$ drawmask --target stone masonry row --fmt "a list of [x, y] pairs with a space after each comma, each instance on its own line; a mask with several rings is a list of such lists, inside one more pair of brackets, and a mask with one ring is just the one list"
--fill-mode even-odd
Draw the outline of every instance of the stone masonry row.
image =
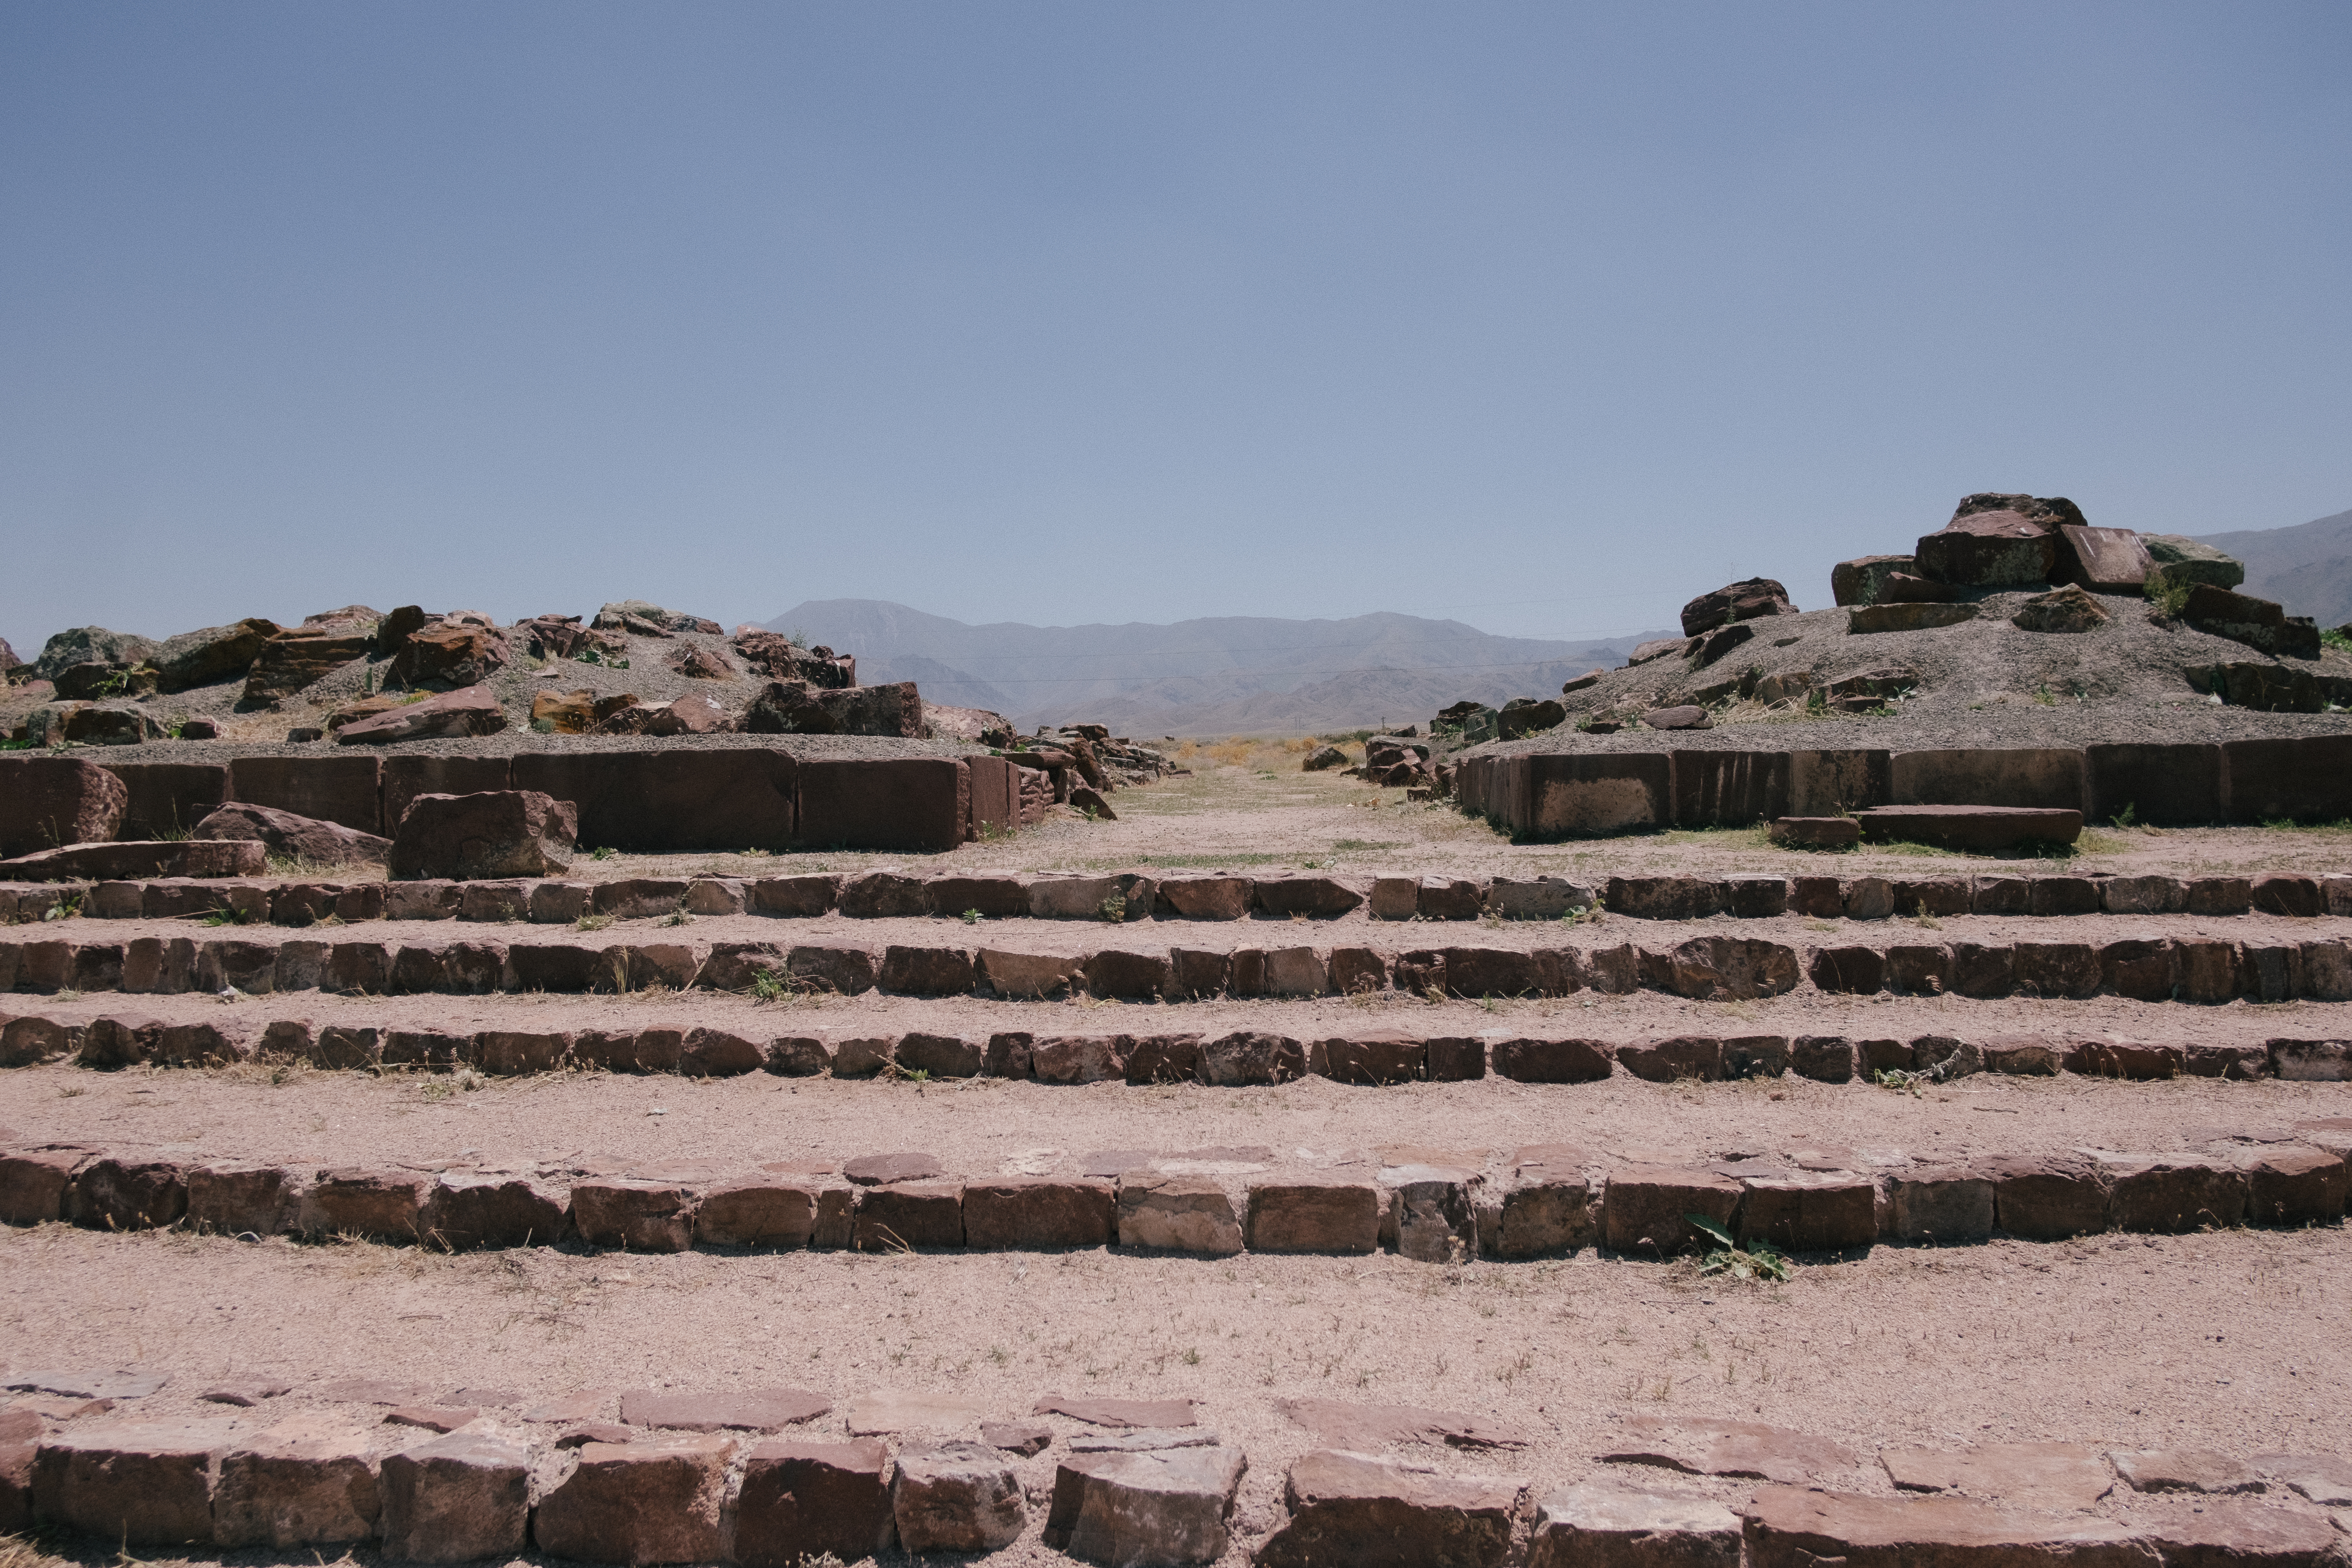
[[2162, 1233], [2251, 1224], [2294, 1226], [2339, 1222], [2352, 1184], [2352, 1118], [2298, 1122], [2281, 1142], [2252, 1142], [2216, 1134], [2204, 1152], [2050, 1151], [1916, 1159], [1901, 1152], [1803, 1148], [1684, 1163], [1612, 1163], [1574, 1145], [1545, 1144], [1465, 1156], [1416, 1149], [1389, 1164], [1353, 1155], [1346, 1164], [1284, 1170], [1271, 1150], [1110, 1151], [1083, 1158], [1080, 1175], [955, 1176], [924, 1152], [778, 1162], [730, 1174], [690, 1162], [578, 1161], [530, 1166], [320, 1167], [58, 1144], [0, 1149], [0, 1221], [68, 1224], [109, 1231], [182, 1227], [236, 1236], [367, 1238], [458, 1249], [563, 1245], [665, 1254], [705, 1248], [1054, 1250], [1108, 1247], [1220, 1256], [1242, 1252], [1368, 1255], [1385, 1249], [1425, 1262], [1544, 1258], [1599, 1245], [1626, 1256], [1661, 1257], [1714, 1246], [1696, 1216], [1741, 1241], [1806, 1253], [1866, 1249], [1876, 1243], [1974, 1244], [1998, 1234], [2042, 1240], [2109, 1231]]
[[912, 875], [887, 871], [851, 876], [812, 874], [766, 879], [630, 879], [593, 884], [554, 880], [293, 882], [229, 879], [104, 881], [79, 885], [0, 883], [0, 924], [42, 922], [61, 908], [100, 919], [210, 919], [302, 927], [324, 921], [448, 921], [571, 924], [584, 917], [625, 920], [688, 916], [1039, 919], [1129, 922], [1147, 919], [1207, 921], [1344, 917], [1361, 908], [1374, 921], [1559, 920], [1596, 910], [1639, 920], [1683, 921], [1713, 917], [1883, 920], [1915, 916], [2273, 915], [2298, 918], [2352, 915], [2352, 876], [2269, 873], [2245, 877], [1948, 875], [1911, 878], [1745, 875], [1614, 878], [1594, 887], [1554, 878], [1346, 877]]
[[2080, 1076], [2147, 1081], [2186, 1077], [2337, 1082], [2352, 1078], [2352, 1041], [2302, 1037], [2180, 1044], [2104, 1036], [1928, 1034], [1905, 1038], [1763, 1034], [1685, 1035], [1633, 1040], [1509, 1035], [1433, 1036], [1381, 1028], [1302, 1038], [1260, 1028], [1225, 1033], [880, 1032], [851, 1026], [816, 1030], [658, 1026], [454, 1032], [301, 1020], [174, 1022], [121, 1010], [82, 1021], [0, 1012], [0, 1068], [67, 1061], [99, 1071], [134, 1067], [219, 1067], [241, 1062], [300, 1063], [325, 1070], [469, 1070], [498, 1077], [567, 1071], [668, 1073], [705, 1079], [764, 1072], [783, 1077], [1008, 1079], [1058, 1085], [1197, 1083], [1215, 1087], [1270, 1086], [1311, 1076], [1363, 1087], [1504, 1079], [1525, 1084], [1580, 1084], [1606, 1080], [1619, 1071], [1649, 1082], [1721, 1081], [1795, 1075], [1828, 1084], [1916, 1076], [1941, 1082], [1983, 1071], [2019, 1077]]
[[[980, 1440], [919, 1436], [888, 1415], [893, 1402], [924, 1405], [952, 1431], [974, 1424], [964, 1400], [852, 1399], [848, 1438], [778, 1435], [831, 1412], [828, 1396], [789, 1387], [711, 1394], [624, 1394], [619, 1423], [596, 1418], [607, 1399], [589, 1394], [520, 1408], [363, 1407], [398, 1391], [328, 1385], [341, 1409], [257, 1410], [286, 1384], [251, 1378], [206, 1394], [247, 1409], [215, 1416], [100, 1416], [53, 1423], [29, 1407], [0, 1412], [0, 1530], [76, 1531], [115, 1546], [314, 1551], [374, 1542], [387, 1560], [454, 1563], [537, 1552], [559, 1559], [628, 1564], [721, 1563], [768, 1568], [906, 1553], [992, 1552], [1020, 1541], [1042, 1503], [1044, 1545], [1082, 1562], [1116, 1565], [1207, 1563], [1226, 1553], [1246, 1457], [1197, 1420], [1192, 1402], [1043, 1398], [1035, 1410], [1097, 1425], [1066, 1436], [1038, 1422], [979, 1421]], [[1525, 1474], [1452, 1470], [1338, 1446], [1446, 1439], [1496, 1459], [1526, 1440], [1486, 1420], [1442, 1411], [1298, 1399], [1283, 1403], [1320, 1441], [1288, 1465], [1277, 1525], [1247, 1553], [1257, 1568], [1810, 1568], [1827, 1558], [1881, 1568], [1926, 1561], [1954, 1568], [2040, 1568], [2062, 1563], [2129, 1568], [2317, 1568], [2342, 1557], [2326, 1507], [2352, 1501], [2352, 1467], [2332, 1455], [2102, 1449], [2074, 1443], [1881, 1449], [1872, 1459], [1838, 1442], [1758, 1422], [1625, 1416], [1596, 1478], [1543, 1495]], [[1635, 1468], [1761, 1481], [1743, 1503], [1633, 1483]], [[1861, 1491], [1874, 1469], [1894, 1483], [1895, 1496]]]
[[1107, 948], [1082, 954], [1038, 953], [990, 946], [887, 944], [880, 953], [851, 944], [673, 941], [446, 939], [403, 942], [295, 937], [272, 931], [236, 936], [72, 940], [52, 921], [26, 934], [0, 936], [0, 993], [265, 994], [315, 990], [347, 994], [612, 994], [695, 989], [772, 997], [789, 992], [1034, 998], [1079, 994], [1120, 1000], [1300, 997], [1394, 992], [1471, 999], [1654, 991], [1696, 1000], [1782, 996], [1808, 983], [1823, 994], [2084, 998], [2105, 994], [2146, 1002], [2352, 1001], [2352, 947], [2334, 937], [2294, 942], [2162, 935], [2090, 942], [1930, 941], [1794, 945], [1752, 937], [1702, 934], [1668, 947], [1570, 945], [1514, 949], [1452, 945], [1388, 952], [1368, 946]]

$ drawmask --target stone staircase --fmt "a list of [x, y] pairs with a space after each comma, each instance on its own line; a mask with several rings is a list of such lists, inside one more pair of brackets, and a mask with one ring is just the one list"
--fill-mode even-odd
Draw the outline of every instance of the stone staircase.
[[0, 1411], [0, 1524], [68, 1559], [502, 1561], [845, 1563], [1608, 1563], [2323, 1564], [2352, 1542], [2352, 1409], [2341, 1352], [2352, 1131], [2352, 878], [2232, 874], [2195, 877], [1616, 878], [870, 874], [473, 883], [165, 879], [0, 888], [0, 1279], [8, 1408]]

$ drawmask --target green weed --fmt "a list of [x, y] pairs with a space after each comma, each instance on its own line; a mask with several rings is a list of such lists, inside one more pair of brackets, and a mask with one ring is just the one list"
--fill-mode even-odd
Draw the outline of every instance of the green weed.
[[1686, 1213], [1685, 1220], [1719, 1244], [1717, 1249], [1707, 1254], [1701, 1262], [1700, 1272], [1703, 1276], [1723, 1275], [1736, 1279], [1787, 1282], [1792, 1276], [1793, 1263], [1768, 1243], [1758, 1242], [1744, 1249], [1738, 1246], [1729, 1233], [1705, 1216]]

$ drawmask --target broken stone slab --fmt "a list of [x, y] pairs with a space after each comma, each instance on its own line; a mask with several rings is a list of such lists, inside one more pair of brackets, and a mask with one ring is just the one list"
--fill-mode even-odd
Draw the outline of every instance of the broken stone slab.
[[832, 1400], [822, 1394], [792, 1387], [699, 1394], [673, 1394], [646, 1389], [622, 1394], [619, 1417], [625, 1425], [705, 1433], [735, 1430], [771, 1432], [814, 1419], [832, 1410]]
[[897, 1538], [891, 1495], [892, 1463], [887, 1446], [877, 1441], [814, 1443], [772, 1440], [758, 1444], [749, 1455], [738, 1500], [732, 1559], [742, 1568], [797, 1568], [830, 1554], [843, 1563], [855, 1563], [889, 1552]]
[[[1074, 1435], [1066, 1445], [1070, 1451], [1077, 1454], [1148, 1452], [1172, 1448], [1214, 1447], [1222, 1441], [1220, 1435], [1213, 1428], [1196, 1427], [1147, 1427], [1111, 1431], [1091, 1431]], [[1008, 1447], [987, 1436], [991, 1424], [982, 1423], [983, 1440], [997, 1447]], [[1030, 1452], [1041, 1451], [1045, 1445], [1042, 1443]], [[1046, 1431], [1042, 1426], [1033, 1430]]]
[[2265, 1484], [2253, 1467], [2227, 1456], [2207, 1450], [2168, 1449], [2165, 1450], [2110, 1450], [2107, 1457], [2123, 1480], [2135, 1491], [2225, 1494], [2262, 1491]]
[[271, 853], [324, 865], [383, 864], [391, 850], [391, 840], [337, 823], [312, 818], [246, 801], [229, 801], [211, 812], [197, 823], [191, 836], [196, 839], [259, 842]]
[[980, 1422], [981, 1441], [999, 1449], [1032, 1458], [1051, 1445], [1054, 1434], [1052, 1428], [1040, 1423], [984, 1421]]
[[1739, 1568], [1742, 1521], [1731, 1510], [1712, 1500], [1639, 1491], [1597, 1483], [1569, 1488], [1549, 1497], [1541, 1503], [1528, 1568]]
[[1285, 1484], [1290, 1520], [1264, 1542], [1254, 1559], [1256, 1568], [1317, 1568], [1343, 1563], [1352, 1568], [1418, 1568], [1438, 1563], [1465, 1568], [1494, 1568], [1510, 1559], [1525, 1482], [1515, 1477], [1442, 1476], [1433, 1469], [1333, 1450], [1313, 1450], [1293, 1463]]
[[1078, 1396], [1047, 1394], [1034, 1402], [1033, 1415], [1059, 1415], [1092, 1425], [1129, 1428], [1190, 1426], [1195, 1423], [1193, 1400], [1144, 1400]]
[[1850, 608], [1848, 630], [1851, 635], [1872, 635], [1885, 633], [1940, 629], [1979, 618], [1980, 612], [1978, 605], [1922, 602], [1896, 602]]
[[0, 880], [32, 882], [64, 880], [126, 881], [152, 878], [210, 879], [258, 877], [267, 869], [267, 850], [258, 842], [192, 840], [76, 845], [45, 850], [0, 862]]
[[143, 1398], [157, 1393], [170, 1382], [170, 1373], [135, 1367], [110, 1369], [39, 1369], [13, 1373], [0, 1386], [14, 1391], [50, 1394], [81, 1398], [112, 1400]]
[[977, 1443], [953, 1442], [902, 1448], [892, 1490], [893, 1512], [901, 1549], [910, 1553], [939, 1552], [979, 1552], [993, 1551], [1013, 1543], [1027, 1522], [1020, 1485], [1001, 1452]]
[[2040, 1513], [1957, 1497], [1889, 1499], [1773, 1486], [1760, 1489], [1743, 1510], [1749, 1568], [1811, 1568], [1824, 1559], [1842, 1559], [1849, 1568], [1901, 1568], [1924, 1563], [2001, 1565], [2016, 1568], [2147, 1568], [2154, 1557], [2146, 1540], [2129, 1526], [2075, 1514]]
[[1361, 1404], [1299, 1396], [1276, 1400], [1276, 1407], [1285, 1416], [1314, 1434], [1318, 1447], [1349, 1451], [1367, 1451], [1399, 1442], [1472, 1448], [1522, 1448], [1528, 1439], [1517, 1431], [1467, 1413], [1398, 1405]]
[[1652, 1465], [1692, 1474], [1752, 1478], [1796, 1485], [1851, 1472], [1860, 1461], [1855, 1452], [1832, 1440], [1760, 1422], [1631, 1415], [1622, 1419], [1620, 1439], [1598, 1458], [1607, 1462]]
[[2114, 1488], [2114, 1477], [2097, 1449], [2074, 1443], [1977, 1445], [1955, 1450], [1884, 1449], [1878, 1457], [1896, 1489], [1915, 1492], [1961, 1492], [2029, 1509], [2057, 1510], [2090, 1508]]
[[1768, 827], [1768, 838], [1771, 843], [1786, 847], [1813, 849], [1849, 849], [1860, 841], [1861, 826], [1851, 817], [1791, 817], [1774, 819]]
[[2247, 1499], [2217, 1498], [2193, 1503], [2186, 1499], [2146, 1505], [2132, 1513], [2132, 1522], [2169, 1568], [2314, 1568], [2341, 1560], [2336, 1543], [2342, 1539], [2327, 1515], [2315, 1510], [2272, 1505]]
[[541, 1500], [534, 1511], [534, 1538], [541, 1552], [588, 1562], [635, 1564], [706, 1563], [725, 1555], [723, 1520], [729, 1469], [738, 1440], [719, 1436], [676, 1436], [622, 1445], [591, 1443], [581, 1446], [577, 1468]]
[[379, 744], [433, 738], [458, 738], [493, 734], [508, 729], [509, 721], [493, 692], [487, 686], [474, 685], [400, 705], [337, 727], [335, 741], [343, 745]]
[[541, 878], [568, 870], [576, 848], [578, 805], [535, 791], [502, 790], [463, 795], [425, 794], [414, 796], [394, 833], [388, 858], [389, 874], [395, 879], [491, 880], [512, 878]]
[[2027, 599], [2010, 618], [2012, 625], [2021, 630], [2040, 634], [2084, 634], [2109, 623], [2111, 616], [2084, 587], [2070, 584]]
[[1118, 1234], [1120, 1247], [1228, 1256], [1243, 1250], [1244, 1236], [1231, 1199], [1221, 1184], [1208, 1176], [1146, 1172], [1120, 1175], [1118, 1194]]
[[2256, 1454], [2250, 1463], [2261, 1474], [2318, 1505], [2336, 1508], [2352, 1506], [2352, 1461], [2340, 1457], [2273, 1453]]
[[1123, 1568], [1165, 1568], [1213, 1562], [1225, 1552], [1232, 1503], [1247, 1464], [1240, 1449], [1219, 1446], [1145, 1452], [1073, 1455], [1058, 1466], [1044, 1534], [1044, 1543], [1084, 1561]]

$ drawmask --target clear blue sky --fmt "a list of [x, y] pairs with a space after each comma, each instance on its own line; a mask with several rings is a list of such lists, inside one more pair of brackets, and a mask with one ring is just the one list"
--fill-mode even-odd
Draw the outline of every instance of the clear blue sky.
[[1976, 488], [2072, 495], [2096, 522], [2188, 532], [2288, 525], [2352, 505], [2352, 7], [2337, 4], [1920, 5], [1194, 4], [111, 4], [5, 0], [0, 17], [0, 631], [27, 658], [53, 630], [92, 622], [158, 635], [257, 612], [284, 620], [352, 601], [522, 615], [640, 595], [734, 624], [817, 596], [883, 597], [966, 620], [1086, 621], [1406, 610], [1522, 635], [1581, 637], [1667, 625], [1683, 600], [1738, 574], [1778, 574], [1811, 607], [1838, 558], [1905, 548]]

